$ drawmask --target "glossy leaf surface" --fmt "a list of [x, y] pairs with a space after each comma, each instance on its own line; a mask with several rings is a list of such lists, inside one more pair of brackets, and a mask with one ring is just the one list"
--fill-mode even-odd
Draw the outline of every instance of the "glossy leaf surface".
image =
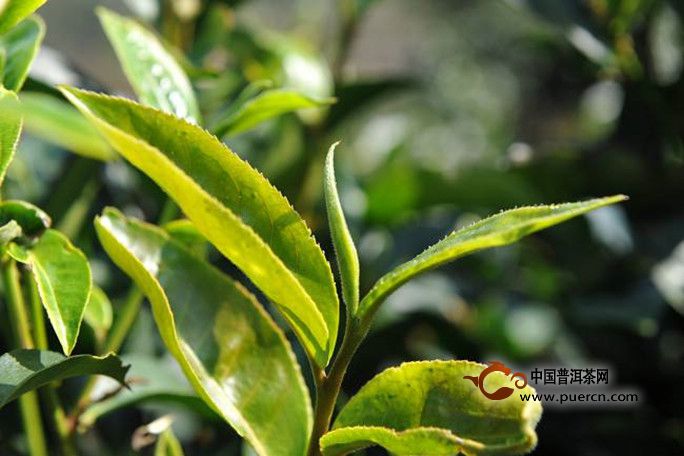
[[41, 138], [82, 156], [99, 160], [112, 160], [118, 156], [102, 138], [96, 129], [70, 104], [46, 94], [31, 92], [24, 92], [20, 94], [21, 106], [21, 111], [24, 117], [25, 128], [33, 134]]
[[12, 113], [8, 112], [17, 100], [16, 94], [6, 90], [0, 86], [0, 105], [3, 109], [0, 112], [0, 184], [1, 186], [8, 168], [14, 156], [21, 131], [22, 122], [21, 117]]
[[518, 454], [530, 451], [536, 444], [537, 438], [534, 429], [541, 416], [542, 409], [539, 402], [521, 400], [519, 394], [533, 394], [534, 390], [528, 386], [517, 390], [509, 377], [500, 372], [493, 372], [486, 376], [486, 390], [494, 391], [503, 386], [514, 387], [513, 395], [501, 400], [488, 400], [473, 383], [462, 377], [467, 376], [478, 377], [487, 366], [467, 361], [428, 361], [407, 363], [386, 370], [371, 380], [344, 407], [337, 418], [332, 430], [320, 440], [325, 455], [341, 455], [374, 445], [381, 445], [393, 454], [431, 456], [456, 454], [460, 452], [467, 454]]
[[13, 27], [31, 14], [41, 6], [47, 0], [6, 0], [0, 3], [0, 34], [4, 34]]
[[374, 311], [384, 300], [387, 296], [404, 283], [419, 274], [468, 254], [481, 250], [513, 243], [525, 236], [604, 206], [626, 200], [623, 194], [609, 197], [579, 202], [542, 206], [524, 207], [506, 211], [482, 220], [462, 229], [455, 231], [439, 242], [430, 247], [410, 261], [401, 265], [385, 275], [378, 281], [360, 303], [360, 312], [364, 314]]
[[264, 455], [303, 455], [312, 423], [308, 392], [293, 354], [284, 336], [256, 300], [241, 286], [175, 242], [161, 229], [125, 218], [119, 213], [110, 209], [97, 219], [96, 226], [99, 237], [109, 256], [134, 279], [150, 300], [157, 325], [166, 346], [179, 363], [199, 395], [256, 448]]
[[200, 121], [199, 108], [190, 81], [181, 67], [154, 34], [138, 23], [117, 14], [104, 8], [99, 8], [97, 12], [103, 27], [116, 53], [129, 81], [133, 87], [141, 102], [195, 123]]
[[148, 175], [170, 195], [202, 234], [249, 277], [274, 303], [291, 325], [309, 354], [321, 366], [325, 365], [332, 354], [337, 334], [339, 305], [330, 267], [308, 228], [286, 199], [264, 177], [215, 138], [198, 127], [161, 112], [123, 99], [108, 97], [74, 89], [64, 89], [65, 94], [100, 130], [114, 147], [129, 161]]
[[19, 349], [5, 354], [0, 357], [0, 408], [27, 392], [38, 388], [52, 382], [62, 380], [70, 377], [88, 375], [103, 375], [108, 376], [123, 384], [128, 367], [123, 365], [120, 359], [112, 354], [102, 357], [86, 355], [79, 355], [71, 357], [65, 357], [58, 353], [48, 351]]
[[70, 354], [76, 343], [91, 290], [91, 276], [90, 269], [87, 259], [81, 251], [72, 245], [66, 237], [56, 230], [48, 229], [42, 235], [36, 244], [27, 249], [13, 244], [9, 252], [16, 260], [30, 266], [31, 273], [37, 285], [40, 297], [52, 327], [66, 355]]
[[337, 143], [331, 146], [326, 159], [324, 183], [324, 190], [328, 221], [333, 242], [341, 278], [342, 289], [345, 302], [351, 315], [356, 314], [359, 297], [359, 277], [360, 273], [358, 255], [352, 238], [348, 228], [338, 193], [334, 167], [334, 154]]
[[263, 92], [245, 103], [227, 117], [219, 122], [213, 130], [217, 136], [232, 136], [248, 130], [265, 121], [286, 113], [302, 109], [320, 107], [330, 104], [333, 100], [318, 100], [294, 90], [280, 89], [274, 89]]
[[0, 47], [5, 50], [6, 60], [2, 80], [5, 87], [10, 90], [17, 92], [21, 89], [27, 76], [31, 65], [37, 53], [45, 32], [45, 27], [42, 21], [37, 17], [32, 17], [22, 22], [5, 34], [0, 37]]

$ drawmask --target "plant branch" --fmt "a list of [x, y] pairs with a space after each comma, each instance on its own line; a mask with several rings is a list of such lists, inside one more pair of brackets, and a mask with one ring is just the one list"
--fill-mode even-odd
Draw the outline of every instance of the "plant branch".
[[[2, 266], [2, 272], [5, 294], [10, 320], [13, 326], [17, 343], [21, 348], [30, 349], [34, 347], [27, 311], [21, 288], [18, 269], [15, 260], [9, 259]], [[33, 390], [19, 397], [19, 403], [22, 419], [28, 442], [30, 456], [48, 456], [37, 393]]]
[[368, 320], [361, 321], [353, 319], [348, 319], [345, 328], [344, 336], [339, 350], [327, 375], [323, 372], [318, 379], [315, 370], [314, 375], [316, 383], [316, 405], [313, 428], [308, 451], [309, 456], [321, 456], [319, 440], [329, 429], [335, 407], [347, 369], [356, 351], [364, 339], [370, 325]]

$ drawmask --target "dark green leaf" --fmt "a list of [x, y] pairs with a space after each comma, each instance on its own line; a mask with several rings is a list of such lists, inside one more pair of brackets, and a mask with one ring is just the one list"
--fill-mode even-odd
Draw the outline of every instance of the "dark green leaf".
[[352, 238], [348, 228], [337, 190], [334, 166], [334, 151], [338, 143], [334, 143], [330, 148], [326, 159], [324, 185], [325, 198], [329, 225], [334, 246], [340, 275], [344, 299], [350, 315], [356, 315], [359, 299], [359, 264], [358, 255]]
[[87, 259], [81, 251], [72, 245], [66, 237], [56, 230], [48, 229], [40, 238], [37, 243], [29, 248], [25, 248], [12, 244], [9, 253], [18, 261], [30, 266], [31, 273], [37, 285], [40, 297], [54, 331], [66, 355], [70, 354], [76, 343], [91, 290], [91, 274]]
[[513, 243], [525, 236], [604, 206], [626, 200], [625, 195], [614, 196], [581, 202], [542, 206], [524, 207], [502, 212], [454, 232], [410, 261], [401, 265], [381, 278], [363, 299], [360, 305], [360, 312], [364, 315], [375, 310], [385, 299], [390, 294], [405, 282], [421, 273], [476, 251]]
[[175, 242], [161, 229], [125, 218], [115, 210], [109, 209], [95, 221], [98, 235], [109, 256], [134, 279], [150, 300], [157, 325], [166, 346], [179, 363], [199, 395], [263, 455], [301, 455], [305, 453], [312, 420], [308, 392], [293, 354], [285, 337], [252, 295], [241, 286]]
[[24, 242], [29, 242], [41, 236], [51, 225], [51, 219], [46, 213], [39, 208], [27, 202], [14, 200], [0, 201], [0, 225], [4, 225], [14, 220], [21, 228]]
[[487, 391], [496, 391], [501, 387], [513, 387], [514, 393], [503, 400], [489, 400], [465, 376], [478, 377], [487, 366], [467, 361], [430, 361], [406, 363], [383, 372], [370, 381], [344, 407], [337, 418], [332, 431], [321, 438], [321, 446], [326, 456], [341, 455], [375, 445], [381, 445], [393, 454], [402, 455], [442, 456], [462, 453], [470, 455], [481, 454], [518, 454], [528, 452], [536, 445], [537, 437], [534, 429], [541, 416], [542, 409], [539, 402], [521, 400], [519, 394], [535, 394], [534, 390], [528, 386], [518, 390], [512, 379], [501, 372], [493, 372], [486, 376]]
[[0, 47], [5, 49], [6, 57], [6, 61], [2, 78], [4, 86], [8, 89], [17, 92], [20, 90], [27, 76], [31, 65], [37, 53], [45, 32], [45, 27], [43, 22], [37, 17], [32, 17], [24, 21], [4, 35], [0, 35]]
[[187, 75], [154, 34], [138, 23], [104, 8], [98, 8], [97, 12], [103, 27], [119, 59], [128, 79], [142, 103], [158, 108], [194, 123], [198, 123], [201, 118], [195, 95]]
[[123, 384], [129, 366], [123, 366], [121, 360], [116, 356], [112, 354], [102, 357], [86, 355], [79, 355], [71, 357], [65, 357], [61, 354], [48, 351], [20, 349], [5, 354], [0, 357], [0, 408], [27, 392], [36, 389], [49, 383], [76, 376], [89, 375], [106, 375]]
[[264, 177], [215, 138], [198, 127], [156, 110], [136, 104], [128, 100], [104, 96], [65, 87], [63, 92], [98, 128], [109, 141], [124, 157], [154, 180], [170, 195], [201, 233], [238, 267], [270, 298], [292, 326], [308, 353], [321, 366], [326, 365], [332, 354], [337, 336], [339, 316], [339, 305], [330, 267], [307, 226], [285, 198]]
[[0, 3], [0, 34], [3, 34], [27, 17], [40, 7], [47, 0], [5, 0]]

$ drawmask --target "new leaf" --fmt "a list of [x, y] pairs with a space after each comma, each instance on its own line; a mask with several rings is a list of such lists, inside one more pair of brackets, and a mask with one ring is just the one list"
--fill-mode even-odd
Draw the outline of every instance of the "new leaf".
[[156, 227], [127, 219], [115, 210], [108, 209], [96, 222], [97, 233], [106, 251], [119, 267], [129, 274], [150, 300], [155, 320], [165, 345], [180, 364], [185, 374], [200, 396], [263, 455], [303, 455], [306, 450], [312, 420], [308, 393], [298, 365], [285, 337], [254, 297], [238, 284], [170, 238], [168, 234]]
[[110, 97], [70, 88], [62, 91], [100, 131], [113, 147], [131, 163], [153, 179], [179, 206], [200, 232], [251, 279], [274, 303], [291, 325], [310, 356], [321, 366], [325, 366], [332, 355], [337, 335], [339, 305], [330, 267], [307, 226], [285, 198], [260, 174], [217, 139], [198, 127], [154, 109], [142, 106], [125, 99]]
[[502, 212], [454, 232], [410, 261], [399, 266], [379, 279], [361, 302], [359, 312], [363, 315], [374, 312], [387, 296], [403, 284], [417, 275], [438, 266], [479, 250], [511, 244], [528, 235], [604, 206], [626, 200], [623, 194], [609, 197], [579, 202], [544, 206], [524, 207]]

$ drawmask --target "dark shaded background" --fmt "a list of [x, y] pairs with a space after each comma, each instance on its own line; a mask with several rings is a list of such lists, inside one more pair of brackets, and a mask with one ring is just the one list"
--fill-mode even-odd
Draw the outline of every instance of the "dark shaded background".
[[[33, 89], [44, 90], [40, 81], [65, 82], [127, 95], [130, 91], [92, 11], [100, 3], [131, 15], [130, 5], [184, 48], [196, 71], [190, 72], [209, 119], [249, 81], [267, 77], [280, 84], [305, 87], [316, 95], [335, 95], [339, 101], [326, 113], [284, 116], [229, 142], [279, 186], [312, 225], [327, 254], [332, 252], [320, 198], [322, 156], [330, 143], [341, 138], [338, 169], [342, 197], [362, 259], [362, 288], [367, 290], [383, 272], [416, 254], [454, 228], [505, 208], [623, 193], [631, 199], [507, 247], [474, 255], [425, 275], [396, 292], [383, 307], [374, 330], [353, 362], [343, 391], [349, 396], [382, 369], [406, 360], [446, 358], [500, 360], [525, 368], [548, 363], [567, 366], [609, 364], [615, 384], [640, 390], [640, 405], [625, 409], [547, 409], [538, 428], [538, 455], [684, 455], [684, 78], [684, 9], [681, 2], [653, 0], [475, 0], [226, 1], [204, 2], [198, 17], [177, 36], [154, 12], [155, 1], [104, 1], [50, 0], [40, 13], [47, 22], [49, 51], [34, 66]], [[106, 204], [154, 221], [163, 197], [148, 180], [122, 164], [105, 165], [72, 156], [28, 137], [8, 178], [9, 193], [41, 204], [93, 259], [95, 279], [117, 300], [129, 283], [105, 258], [95, 239], [90, 221]], [[146, 405], [105, 416], [81, 441], [83, 454], [126, 454], [132, 431], [170, 409], [168, 405]], [[190, 454], [240, 454], [241, 443], [225, 424], [172, 408], [178, 415], [175, 429]], [[159, 357], [163, 352], [150, 316], [145, 309], [124, 352]], [[21, 448], [14, 410], [0, 415], [0, 454], [12, 454]], [[83, 201], [82, 214], [74, 219], [68, 202]], [[56, 71], [55, 52], [70, 71]], [[86, 353], [93, 341], [86, 336], [78, 349]], [[66, 384], [64, 394], [76, 395], [75, 384]]]

